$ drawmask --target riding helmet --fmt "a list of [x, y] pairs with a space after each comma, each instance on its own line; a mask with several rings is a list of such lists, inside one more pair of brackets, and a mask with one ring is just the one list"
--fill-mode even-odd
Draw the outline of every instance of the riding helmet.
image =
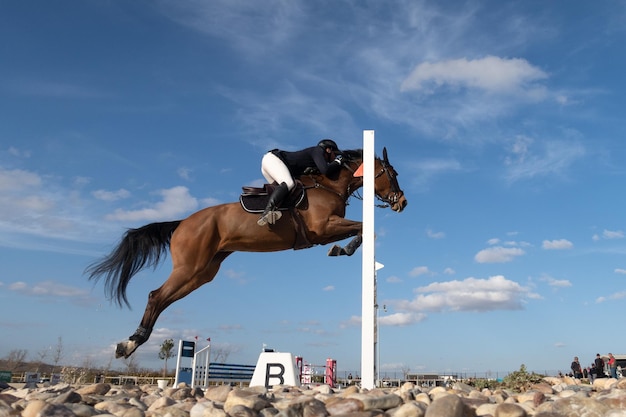
[[337, 152], [339, 152], [338, 146], [337, 146], [336, 142], [330, 139], [322, 139], [318, 144], [318, 146], [322, 147], [323, 149], [330, 148], [334, 151]]

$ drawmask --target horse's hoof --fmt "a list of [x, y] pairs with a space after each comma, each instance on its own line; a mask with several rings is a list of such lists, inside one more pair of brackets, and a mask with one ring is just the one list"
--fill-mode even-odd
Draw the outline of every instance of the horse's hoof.
[[346, 254], [345, 249], [337, 245], [334, 245], [334, 246], [330, 248], [327, 254], [327, 256], [338, 256]]
[[138, 347], [134, 341], [127, 341], [125, 342], [121, 342], [117, 344], [116, 350], [115, 354], [116, 358], [128, 358], [136, 349]]

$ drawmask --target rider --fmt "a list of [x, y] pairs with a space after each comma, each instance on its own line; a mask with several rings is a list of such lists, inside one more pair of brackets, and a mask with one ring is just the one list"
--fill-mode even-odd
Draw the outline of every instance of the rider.
[[279, 184], [272, 193], [262, 215], [256, 223], [261, 227], [268, 223], [273, 224], [283, 215], [277, 208], [283, 200], [295, 186], [294, 178], [301, 175], [308, 169], [317, 169], [321, 174], [332, 176], [340, 169], [342, 161], [342, 155], [336, 143], [330, 139], [323, 139], [315, 146], [291, 152], [275, 149], [265, 154], [262, 159], [261, 170], [263, 175], [268, 182]]

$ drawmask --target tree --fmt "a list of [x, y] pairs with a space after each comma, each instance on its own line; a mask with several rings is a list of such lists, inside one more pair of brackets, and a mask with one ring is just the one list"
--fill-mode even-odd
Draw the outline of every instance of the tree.
[[132, 374], [137, 372], [139, 368], [138, 359], [137, 361], [136, 355], [131, 355], [130, 357], [126, 358], [124, 358], [124, 362], [126, 367], [126, 371], [128, 374]]
[[211, 353], [213, 357], [213, 361], [219, 363], [225, 363], [228, 358], [229, 357], [232, 350], [233, 349], [229, 346], [226, 346], [222, 347], [218, 347], [212, 348], [212, 349]]
[[8, 369], [12, 371], [16, 371], [23, 363], [28, 351], [25, 349], [14, 349], [9, 352], [6, 358], [6, 365]]
[[59, 363], [63, 358], [64, 355], [63, 350], [63, 343], [61, 335], [60, 337], [59, 335], [56, 347], [54, 349], [53, 356], [53, 360], [55, 368], [56, 369]]
[[164, 366], [163, 373], [163, 377], [166, 377], [167, 371], [167, 360], [174, 356], [173, 350], [174, 346], [173, 339], [166, 339], [160, 346], [160, 350], [158, 355], [160, 359], [165, 361]]

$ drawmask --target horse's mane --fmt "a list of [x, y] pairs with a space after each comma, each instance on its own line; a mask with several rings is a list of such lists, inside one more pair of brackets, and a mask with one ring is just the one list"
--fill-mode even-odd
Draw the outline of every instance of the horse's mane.
[[341, 153], [344, 158], [349, 161], [361, 161], [363, 158], [363, 153], [362, 149], [353, 149], [351, 150], [342, 150]]

